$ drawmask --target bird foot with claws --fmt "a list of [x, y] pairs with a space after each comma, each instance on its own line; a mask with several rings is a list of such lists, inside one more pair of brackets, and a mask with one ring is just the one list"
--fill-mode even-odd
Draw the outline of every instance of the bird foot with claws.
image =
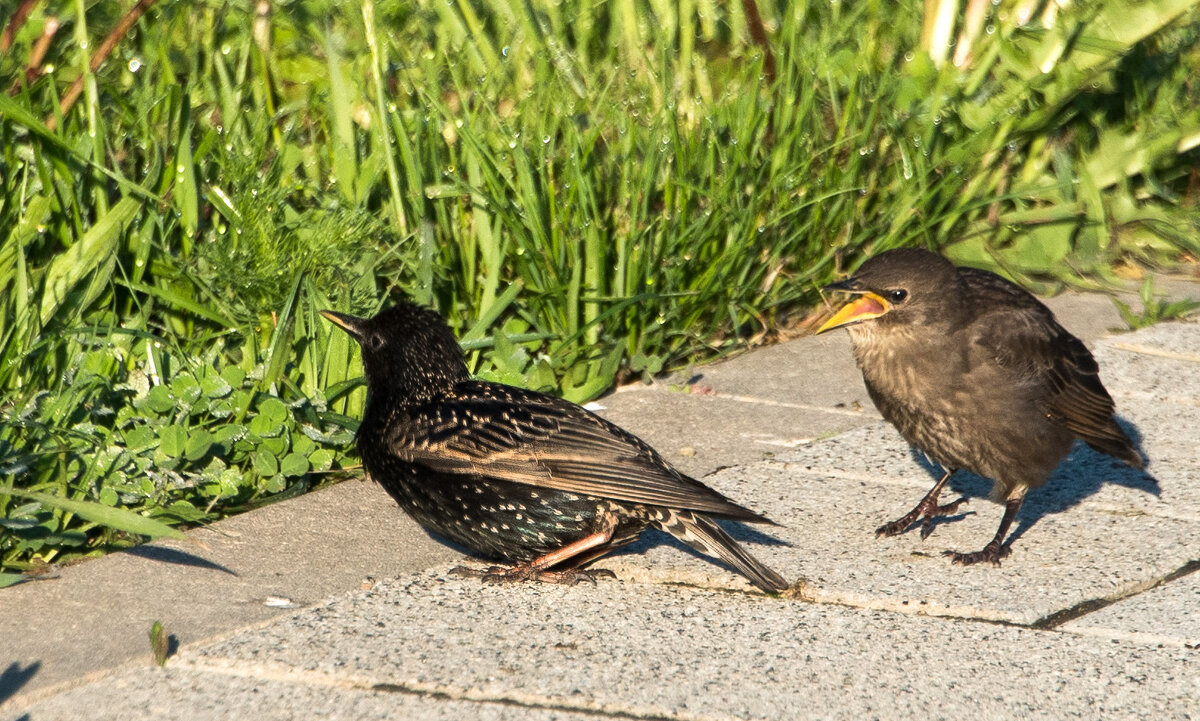
[[1001, 560], [1011, 555], [1011, 547], [1007, 544], [1001, 544], [997, 542], [991, 542], [980, 551], [971, 553], [962, 553], [948, 550], [943, 552], [943, 555], [950, 557], [953, 564], [966, 566], [984, 563], [989, 563], [997, 567], [1001, 566]]
[[922, 519], [921, 538], [925, 539], [932, 533], [934, 522], [937, 517], [955, 514], [961, 505], [968, 503], [969, 499], [964, 497], [947, 504], [937, 505], [936, 501], [927, 497], [911, 511], [903, 517], [883, 525], [876, 529], [876, 536], [894, 536], [903, 532], [918, 519]]
[[462, 566], [451, 569], [449, 573], [456, 576], [479, 578], [484, 582], [498, 584], [531, 581], [569, 585], [574, 585], [581, 581], [587, 581], [595, 585], [598, 578], [617, 578], [614, 573], [606, 569], [577, 569], [553, 570], [533, 568], [528, 563], [511, 567], [494, 566], [484, 569], [479, 569]]

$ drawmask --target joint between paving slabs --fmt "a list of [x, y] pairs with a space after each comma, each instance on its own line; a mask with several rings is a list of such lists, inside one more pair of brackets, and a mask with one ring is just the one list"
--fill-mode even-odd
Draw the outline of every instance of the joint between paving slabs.
[[[724, 392], [714, 390], [696, 391], [675, 390], [668, 386], [656, 383], [646, 387], [638, 387], [631, 390], [617, 392], [643, 392], [676, 393], [702, 399], [716, 399], [729, 400], [743, 403], [810, 411], [859, 418], [864, 418], [872, 421], [879, 420], [879, 417], [869, 405], [860, 407], [817, 405], [776, 400], [771, 398]], [[599, 403], [603, 404], [602, 398]]]
[[396, 683], [377, 683], [365, 688], [366, 690], [384, 693], [393, 693], [440, 700], [501, 705], [508, 707], [577, 713], [613, 719], [626, 719], [640, 721], [683, 721], [689, 717], [643, 714], [632, 711], [620, 711], [577, 705], [571, 705], [531, 699], [524, 700], [494, 696], [477, 695], [464, 692], [454, 693], [445, 690], [431, 691]]
[[1051, 614], [1032, 623], [1027, 627], [1042, 630], [1054, 630], [1067, 623], [1083, 617], [1121, 601], [1131, 598], [1200, 570], [1200, 560], [1193, 560], [1159, 579], [1153, 579], [1123, 593], [1108, 597], [1085, 600], [1071, 607]]
[[1084, 600], [1068, 608], [1055, 612], [1030, 623], [1023, 623], [1011, 620], [961, 615], [953, 613], [930, 613], [918, 609], [904, 610], [893, 608], [882, 608], [824, 596], [820, 589], [813, 590], [805, 578], [797, 579], [781, 594], [767, 595], [755, 590], [707, 586], [681, 581], [664, 581], [662, 585], [750, 598], [787, 600], [820, 605], [828, 605], [857, 610], [885, 611], [905, 615], [921, 615], [959, 621], [981, 623], [1015, 628], [1054, 631], [1065, 624], [1124, 600], [1129, 599], [1194, 573], [1200, 570], [1200, 559], [1188, 562], [1179, 568], [1159, 578], [1149, 580], [1114, 596]]
[[692, 394], [704, 398], [714, 398], [752, 404], [817, 412], [826, 414], [846, 416], [866, 419], [870, 421], [878, 420], [878, 416], [865, 410], [846, 407], [817, 405], [791, 402], [738, 394], [728, 394], [714, 391], [710, 393], [698, 394]]
[[189, 661], [181, 667], [196, 672], [252, 679], [259, 679], [310, 686], [329, 687], [352, 691], [398, 694], [447, 701], [498, 705], [517, 708], [557, 711], [611, 719], [635, 721], [700, 721], [700, 717], [690, 715], [664, 714], [651, 711], [623, 710], [583, 704], [570, 704], [557, 702], [550, 698], [531, 696], [523, 698], [487, 694], [481, 691], [415, 682], [381, 682], [359, 676], [340, 676], [324, 672], [277, 665], [259, 665], [253, 668], [241, 666], [226, 666], [218, 662]]
[[1183, 353], [1161, 349], [1143, 345], [1120, 342], [1113, 342], [1110, 347], [1118, 350], [1135, 354], [1164, 358], [1174, 360], [1196, 363], [1200, 363], [1200, 355], [1188, 353]]

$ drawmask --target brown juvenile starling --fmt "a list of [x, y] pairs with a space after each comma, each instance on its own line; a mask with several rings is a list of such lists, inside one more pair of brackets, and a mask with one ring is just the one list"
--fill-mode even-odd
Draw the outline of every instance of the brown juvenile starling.
[[455, 338], [437, 312], [404, 303], [366, 320], [326, 310], [321, 314], [347, 331], [361, 346], [369, 396], [356, 440], [366, 471], [423, 527], [485, 556], [517, 563], [514, 568], [494, 568], [483, 575], [492, 580], [536, 579], [569, 582], [596, 575], [578, 568], [636, 539], [648, 526], [663, 530], [699, 552], [721, 559], [766, 592], [787, 589], [786, 580], [750, 555], [712, 519], [719, 518], [761, 523], [771, 522], [674, 469], [642, 440], [575, 404], [530, 390], [471, 379]]
[[912, 512], [877, 529], [877, 535], [895, 536], [922, 518], [922, 539], [930, 535], [934, 517], [954, 513], [966, 499], [938, 506], [939, 494], [955, 470], [965, 469], [994, 480], [992, 499], [1006, 504], [997, 535], [978, 553], [945, 552], [958, 564], [998, 563], [1011, 552], [1004, 540], [1028, 490], [1043, 485], [1077, 438], [1137, 469], [1144, 461], [1113, 417], [1114, 403], [1099, 379], [1097, 364], [1083, 343], [1059, 325], [1052, 312], [1032, 295], [993, 272], [958, 267], [934, 253], [913, 248], [884, 252], [866, 261], [851, 278], [825, 288], [858, 295], [818, 329], [818, 333], [846, 325], [871, 399], [882, 415], [912, 444], [946, 471]]

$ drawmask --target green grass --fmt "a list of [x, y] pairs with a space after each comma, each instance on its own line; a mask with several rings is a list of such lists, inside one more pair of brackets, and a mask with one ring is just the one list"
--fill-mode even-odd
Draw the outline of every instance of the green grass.
[[[882, 2], [760, 4], [776, 69], [772, 78], [739, 3], [636, 1], [589, 3], [503, 0], [388, 2], [358, 7], [302, 0], [257, 17], [250, 4], [155, 5], [104, 51], [128, 4], [34, 6], [0, 63], [0, 165], [0, 393], [0, 569], [18, 572], [123, 546], [163, 532], [97, 508], [124, 509], [167, 525], [194, 524], [304, 490], [357, 464], [349, 444], [364, 398], [356, 347], [316, 314], [323, 307], [366, 315], [404, 295], [437, 307], [458, 331], [476, 374], [586, 400], [617, 382], [746, 347], [817, 301], [819, 287], [872, 252], [905, 244], [939, 248], [956, 260], [989, 265], [1035, 288], [1105, 284], [1118, 260], [1157, 267], [1200, 255], [1197, 181], [1189, 175], [1200, 159], [1200, 14], [1194, 1], [1097, 2], [1021, 26], [1007, 2], [996, 7], [962, 68], [942, 62], [910, 8]], [[58, 25], [41, 60], [31, 61], [54, 10]]]
[[1153, 277], [1147, 277], [1140, 288], [1139, 297], [1141, 304], [1141, 312], [1134, 312], [1130, 305], [1123, 302], [1114, 296], [1112, 300], [1122, 319], [1130, 329], [1134, 330], [1150, 326], [1164, 321], [1185, 317], [1200, 308], [1200, 302], [1189, 300], [1168, 301], [1155, 296]]

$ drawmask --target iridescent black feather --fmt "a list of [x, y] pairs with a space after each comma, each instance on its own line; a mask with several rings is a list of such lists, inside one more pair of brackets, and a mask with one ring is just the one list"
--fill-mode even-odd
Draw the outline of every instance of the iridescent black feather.
[[662, 529], [702, 552], [725, 561], [765, 591], [786, 589], [785, 581], [746, 552], [709, 517], [764, 523], [770, 522], [673, 468], [642, 440], [575, 404], [548, 395], [499, 384], [471, 380], [456, 340], [436, 312], [403, 303], [366, 320], [323, 310], [324, 315], [350, 333], [362, 346], [369, 398], [356, 440], [367, 472], [423, 527], [486, 556], [513, 562], [531, 562], [615, 525], [610, 539], [585, 555], [565, 561], [566, 566], [585, 563], [635, 539], [649, 526]]

